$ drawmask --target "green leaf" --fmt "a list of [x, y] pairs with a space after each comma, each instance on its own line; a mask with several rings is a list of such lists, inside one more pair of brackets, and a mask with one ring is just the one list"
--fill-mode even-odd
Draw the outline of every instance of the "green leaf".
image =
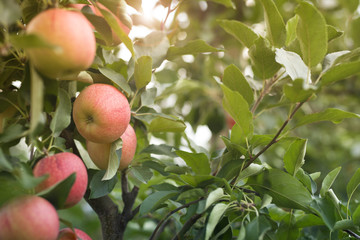
[[215, 205], [210, 214], [206, 225], [206, 231], [205, 240], [211, 239], [210, 238], [211, 236], [214, 231], [216, 226], [222, 217], [226, 210], [228, 206], [228, 205], [223, 203], [219, 203]]
[[107, 169], [102, 179], [102, 181], [109, 180], [113, 178], [116, 174], [118, 170], [120, 163], [121, 156], [122, 152], [121, 150], [122, 150], [123, 143], [121, 138], [111, 143], [110, 151], [109, 152], [109, 156]]
[[341, 167], [339, 167], [333, 170], [329, 173], [326, 176], [323, 180], [322, 182], [322, 186], [320, 192], [321, 197], [325, 197], [326, 194], [331, 187], [339, 173], [341, 169]]
[[323, 86], [325, 86], [340, 80], [342, 80], [360, 72], [360, 61], [353, 61], [355, 62], [350, 62], [342, 63], [331, 68], [323, 74], [320, 83]]
[[119, 87], [126, 92], [127, 95], [130, 95], [132, 91], [129, 85], [123, 75], [109, 68], [101, 67], [98, 68], [99, 72], [109, 79]]
[[216, 48], [215, 48], [209, 45], [204, 41], [200, 39], [196, 40], [194, 40], [187, 43], [185, 46], [181, 47], [176, 47], [174, 46], [169, 48], [167, 54], [166, 58], [171, 61], [178, 57], [183, 55], [192, 54], [192, 55], [201, 53], [218, 52], [223, 50]]
[[163, 191], [155, 192], [151, 194], [141, 203], [139, 212], [140, 214], [140, 216], [142, 216], [150, 212], [155, 209], [160, 205], [170, 198], [171, 198], [177, 195], [178, 193], [178, 191], [171, 190], [169, 191]]
[[74, 138], [74, 142], [80, 154], [81, 158], [85, 164], [87, 169], [92, 169], [99, 170], [99, 168], [94, 164], [89, 155], [87, 151], [83, 146], [81, 142], [75, 139]]
[[347, 185], [346, 191], [349, 199], [349, 202], [352, 197], [352, 196], [357, 188], [359, 187], [360, 183], [360, 167], [354, 174], [351, 178]]
[[310, 70], [305, 64], [301, 58], [297, 53], [284, 50], [285, 49], [276, 49], [276, 59], [275, 57], [276, 62], [277, 62], [285, 67], [286, 72], [291, 78], [293, 80], [300, 78], [304, 80], [305, 80], [306, 83], [311, 83], [311, 74]]
[[221, 4], [227, 7], [235, 9], [235, 6], [233, 2], [231, 1], [233, 0], [206, 0], [209, 1], [214, 2], [220, 4]]
[[223, 105], [224, 109], [228, 112], [238, 125], [240, 126], [243, 133], [244, 137], [247, 137], [251, 135], [253, 131], [253, 123], [252, 114], [250, 110], [249, 111], [249, 106], [247, 102], [242, 96], [239, 92], [234, 91], [230, 89], [226, 86], [225, 85], [221, 85], [222, 90], [224, 94], [223, 101]]
[[131, 168], [131, 172], [136, 178], [137, 179], [141, 182], [146, 184], [152, 177], [153, 175], [153, 173], [147, 165], [146, 167], [144, 163], [142, 166], [134, 166]]
[[316, 211], [317, 215], [321, 217], [325, 224], [330, 230], [334, 230], [334, 226], [336, 221], [338, 217], [336, 213], [336, 209], [333, 203], [328, 197], [322, 198], [320, 198], [316, 197], [311, 203], [310, 205], [312, 209]]
[[239, 159], [235, 159], [225, 163], [221, 168], [216, 175], [218, 177], [226, 179], [226, 180], [230, 180], [237, 176], [241, 170], [243, 166], [243, 161], [242, 161]]
[[256, 76], [262, 80], [264, 80], [273, 76], [281, 67], [281, 65], [276, 62], [275, 59], [275, 53], [268, 45], [264, 38], [261, 37], [256, 40], [254, 46], [253, 44], [249, 50], [249, 55], [251, 59], [252, 63], [253, 70], [255, 75]]
[[311, 194], [308, 191], [297, 179], [286, 173], [280, 170], [276, 169], [270, 169], [254, 177], [250, 177], [247, 184], [253, 188], [254, 190], [262, 195], [267, 194], [273, 198], [273, 202], [280, 207], [295, 209], [301, 209], [309, 212], [309, 205], [312, 200]]
[[54, 115], [52, 121], [51, 119], [50, 128], [52, 130], [53, 134], [54, 137], [58, 137], [62, 131], [63, 130], [70, 124], [71, 120], [71, 110], [72, 106], [70, 97], [68, 93], [64, 90], [60, 88], [58, 90], [58, 104]]
[[340, 123], [343, 120], [347, 118], [360, 118], [360, 115], [358, 114], [353, 113], [344, 111], [339, 109], [331, 108], [329, 108], [324, 111], [316, 113], [306, 115], [301, 118], [292, 129], [308, 124], [323, 121], [330, 121], [336, 124]]
[[310, 96], [316, 92], [317, 88], [316, 86], [308, 84], [302, 79], [296, 79], [290, 84], [288, 84], [284, 85], [283, 90], [286, 97], [293, 103], [306, 101]]
[[295, 11], [299, 17], [299, 21], [297, 27], [297, 36], [299, 40], [304, 62], [310, 67], [317, 65], [321, 61], [322, 61], [327, 51], [327, 44], [328, 40], [327, 33], [327, 26], [324, 18], [320, 12], [311, 4], [307, 2], [301, 1]]
[[84, 6], [81, 10], [82, 13], [94, 27], [98, 35], [96, 35], [97, 38], [99, 34], [101, 37], [101, 39], [105, 41], [106, 45], [111, 45], [113, 41], [113, 38], [111, 28], [110, 26], [104, 18], [95, 14], [89, 6]]
[[159, 116], [152, 120], [148, 129], [149, 132], [182, 132], [185, 130], [186, 126], [184, 122], [182, 120], [178, 119], [170, 118]]
[[47, 42], [37, 35], [33, 34], [27, 34], [25, 35], [10, 35], [9, 40], [11, 44], [15, 47], [20, 49], [39, 48], [51, 48], [55, 50], [56, 51], [62, 51], [62, 48], [58, 46], [53, 45]]
[[264, 215], [260, 215], [252, 220], [251, 222], [246, 225], [246, 240], [260, 240], [264, 239], [265, 234], [270, 230], [271, 230], [271, 225]]
[[254, 100], [253, 91], [250, 86], [248, 82], [239, 69], [233, 64], [231, 64], [225, 69], [223, 78], [222, 80], [224, 84], [232, 90], [240, 93], [248, 103], [249, 105], [252, 104], [253, 100]]
[[12, 171], [13, 168], [11, 164], [5, 156], [2, 149], [0, 147], [0, 172], [3, 171], [10, 171], [8, 172]]
[[105, 172], [105, 170], [97, 171], [91, 171], [95, 173], [90, 177], [89, 178], [89, 184], [90, 194], [89, 198], [92, 199], [99, 198], [108, 194], [113, 190], [115, 186], [117, 181], [117, 177], [116, 175], [112, 178], [109, 180], [102, 181], [104, 180], [102, 180], [104, 176]]
[[200, 175], [208, 175], [211, 173], [210, 162], [206, 154], [202, 153], [191, 153], [179, 150], [174, 152], [185, 161], [188, 166], [192, 169], [195, 174]]
[[299, 168], [301, 168], [305, 161], [304, 159], [306, 151], [307, 140], [305, 139], [296, 139], [289, 147], [286, 152], [284, 156], [284, 164], [285, 168], [288, 172], [294, 176], [295, 176]]
[[50, 187], [43, 191], [38, 193], [37, 195], [42, 197], [48, 200], [55, 208], [59, 209], [64, 208], [64, 205], [70, 191], [75, 181], [76, 177], [76, 173], [73, 173], [63, 180], [58, 182]]
[[324, 73], [332, 67], [337, 64], [339, 60], [345, 57], [346, 58], [350, 53], [351, 55], [351, 51], [347, 50], [345, 50], [343, 51], [333, 52], [326, 55], [322, 65], [322, 72]]
[[358, 205], [355, 210], [352, 214], [352, 219], [354, 223], [354, 224], [359, 225], [360, 225], [360, 205]]
[[344, 33], [344, 32], [337, 29], [336, 28], [336, 27], [329, 25], [327, 25], [327, 29], [328, 41], [329, 42], [337, 38], [341, 37]]
[[210, 192], [210, 193], [207, 198], [205, 203], [205, 207], [204, 207], [203, 211], [205, 211], [213, 204], [221, 199], [225, 196], [223, 189], [224, 188], [218, 188]]
[[177, 201], [183, 201], [183, 200], [187, 201], [196, 200], [204, 196], [205, 195], [205, 191], [203, 189], [199, 188], [195, 188], [193, 189], [192, 189], [185, 191], [180, 194], [176, 200]]
[[248, 178], [255, 175], [260, 174], [265, 168], [265, 166], [253, 163], [245, 169], [241, 171], [238, 177], [239, 180]]
[[334, 230], [341, 230], [350, 229], [354, 227], [355, 227], [354, 222], [350, 219], [343, 219], [345, 220], [340, 220], [336, 222], [334, 226]]
[[177, 156], [174, 152], [175, 148], [172, 146], [170, 146], [165, 144], [161, 144], [159, 145], [150, 145], [143, 149], [140, 153], [148, 153], [152, 154], [163, 155], [168, 156], [173, 158]]
[[277, 47], [281, 47], [284, 45], [286, 38], [286, 30], [284, 21], [280, 13], [273, 0], [261, 0], [264, 10], [265, 19], [267, 30], [267, 36], [273, 46]]
[[104, 9], [98, 7], [98, 9], [104, 17], [104, 18], [111, 28], [119, 38], [125, 45], [131, 53], [133, 57], [135, 54], [132, 41], [124, 31], [121, 27], [117, 21], [116, 17], [110, 12]]
[[245, 24], [241, 22], [234, 20], [218, 20], [219, 25], [228, 33], [233, 36], [245, 46], [249, 48], [253, 45], [258, 36], [252, 29]]
[[31, 117], [30, 122], [30, 131], [32, 132], [35, 130], [39, 123], [40, 123], [43, 109], [43, 102], [44, 88], [44, 84], [42, 79], [38, 74], [33, 66], [32, 65], [30, 70], [31, 74], [31, 106], [30, 113]]
[[137, 89], [140, 89], [144, 87], [151, 81], [152, 73], [152, 58], [149, 56], [142, 56], [136, 60], [135, 63], [135, 68], [134, 72], [135, 84]]
[[295, 16], [289, 19], [286, 24], [286, 33], [287, 31], [286, 40], [286, 46], [289, 46], [296, 38], [297, 37], [296, 34], [297, 25], [299, 20], [299, 16], [297, 15], [296, 15]]

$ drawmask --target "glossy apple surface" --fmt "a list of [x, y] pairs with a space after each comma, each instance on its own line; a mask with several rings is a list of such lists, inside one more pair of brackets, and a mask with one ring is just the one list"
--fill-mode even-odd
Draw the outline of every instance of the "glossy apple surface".
[[75, 74], [90, 67], [94, 59], [96, 50], [96, 45], [95, 36], [92, 29], [87, 20], [81, 13], [75, 11], [71, 11], [63, 9], [53, 8], [40, 13], [31, 20], [27, 26], [26, 31], [27, 34], [35, 34], [51, 45], [57, 46], [57, 48], [42, 47], [32, 48], [28, 48], [26, 52], [31, 62], [39, 72], [50, 78], [60, 78], [68, 75]]
[[73, 105], [73, 118], [78, 131], [86, 140], [98, 143], [110, 143], [120, 138], [125, 131], [129, 123], [131, 115], [130, 107], [127, 99], [119, 90], [112, 86], [107, 84], [92, 84], [83, 90], [76, 99]]
[[64, 208], [67, 208], [73, 206], [79, 202], [83, 197], [85, 193], [87, 187], [88, 179], [87, 171], [85, 166], [83, 162], [79, 157], [72, 153], [67, 152], [63, 152], [42, 159], [37, 162], [33, 170], [34, 176], [38, 177], [47, 174], [50, 176], [42, 182], [36, 187], [36, 191], [40, 192], [52, 186], [58, 182], [66, 178], [73, 173], [76, 173], [76, 179], [73, 185], [65, 202]]
[[[130, 164], [134, 157], [136, 150], [137, 140], [135, 132], [131, 125], [128, 125], [127, 129], [121, 137], [123, 145], [122, 148], [122, 153], [120, 163], [119, 170], [123, 170]], [[111, 147], [111, 143], [109, 144], [103, 144], [95, 143], [87, 140], [87, 148], [89, 155], [96, 166], [103, 170], [107, 169], [110, 152]]]
[[37, 196], [23, 196], [13, 200], [3, 206], [0, 210], [0, 240], [56, 240], [57, 238], [59, 226], [59, 217], [54, 207], [46, 200]]

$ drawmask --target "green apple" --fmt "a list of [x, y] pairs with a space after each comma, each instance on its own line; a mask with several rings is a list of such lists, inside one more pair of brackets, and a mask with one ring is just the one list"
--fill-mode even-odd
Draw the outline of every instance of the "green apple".
[[63, 152], [50, 156], [44, 158], [38, 161], [33, 169], [33, 173], [35, 177], [39, 177], [48, 174], [48, 178], [43, 181], [36, 187], [36, 191], [40, 192], [52, 186], [58, 182], [65, 179], [70, 175], [75, 172], [76, 174], [76, 179], [73, 185], [65, 202], [64, 207], [66, 208], [71, 207], [78, 203], [83, 197], [85, 193], [87, 187], [88, 179], [87, 171], [85, 166], [82, 160], [76, 155], [72, 153], [67, 152]]
[[33, 18], [26, 27], [26, 34], [35, 34], [51, 45], [58, 46], [55, 48], [43, 47], [29, 48], [25, 50], [31, 62], [39, 72], [50, 78], [61, 78], [65, 76], [75, 74], [90, 67], [94, 59], [96, 50], [96, 40], [91, 26], [86, 18], [79, 12], [56, 8], [54, 8], [42, 12]]
[[73, 118], [78, 131], [86, 140], [98, 143], [110, 143], [120, 138], [125, 131], [129, 123], [131, 115], [131, 112], [128, 100], [120, 91], [113, 86], [106, 84], [92, 84], [83, 90], [76, 99], [73, 105]]
[[[135, 132], [131, 125], [128, 125], [127, 129], [121, 137], [123, 146], [122, 147], [122, 152], [119, 169], [120, 170], [126, 169], [133, 159], [136, 151], [137, 140]], [[90, 157], [96, 166], [103, 170], [107, 169], [110, 153], [111, 147], [111, 143], [103, 144], [95, 143], [90, 141], [86, 141], [87, 149]]]
[[59, 229], [59, 218], [55, 208], [46, 200], [37, 196], [23, 196], [10, 201], [0, 209], [0, 240], [56, 240]]

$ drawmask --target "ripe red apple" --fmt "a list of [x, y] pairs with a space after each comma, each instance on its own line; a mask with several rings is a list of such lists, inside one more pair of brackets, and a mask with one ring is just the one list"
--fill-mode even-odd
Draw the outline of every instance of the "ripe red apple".
[[91, 27], [86, 18], [81, 13], [62, 9], [54, 8], [42, 12], [33, 18], [29, 23], [26, 30], [27, 34], [35, 34], [50, 44], [60, 47], [60, 49], [44, 47], [32, 48], [27, 49], [26, 52], [31, 61], [37, 70], [46, 76], [52, 78], [58, 78], [77, 73], [90, 67], [94, 59], [96, 50], [96, 45], [95, 36]]
[[37, 196], [23, 196], [13, 200], [3, 206], [0, 210], [0, 239], [3, 240], [56, 240], [57, 238], [59, 226], [59, 217], [54, 207], [46, 200]]
[[73, 173], [76, 172], [76, 179], [73, 185], [65, 202], [64, 207], [67, 208], [75, 205], [81, 200], [85, 193], [87, 186], [88, 180], [87, 171], [85, 166], [83, 162], [79, 157], [72, 153], [67, 152], [63, 152], [42, 159], [38, 161], [33, 170], [34, 176], [38, 177], [49, 173], [49, 177], [42, 182], [36, 187], [36, 191], [39, 192], [48, 188], [60, 181], [63, 180]]
[[[133, 159], [136, 151], [137, 140], [135, 132], [131, 125], [128, 125], [127, 129], [121, 137], [123, 143], [122, 152], [119, 168], [119, 170], [125, 169], [130, 163]], [[111, 143], [104, 144], [91, 142], [92, 141], [86, 141], [87, 148], [89, 155], [96, 166], [103, 170], [107, 169], [109, 157], [110, 153]]]
[[77, 239], [86, 240], [92, 240], [86, 233], [79, 229], [74, 228], [75, 232], [70, 228], [65, 228], [60, 230], [57, 240], [79, 240]]
[[98, 143], [110, 143], [120, 138], [125, 131], [129, 123], [131, 115], [130, 107], [127, 98], [117, 89], [113, 86], [106, 84], [92, 84], [84, 89], [75, 100], [73, 107], [73, 119], [80, 134], [87, 140]]
[[[70, 4], [69, 7], [72, 7], [80, 10], [85, 6], [89, 6], [91, 10], [92, 10], [94, 14], [100, 17], [103, 17], [103, 15], [99, 9], [97, 8], [104, 10], [108, 11], [116, 20], [119, 25], [126, 34], [128, 35], [130, 31], [130, 28], [121, 22], [120, 19], [107, 8], [102, 4], [98, 2], [97, 4], [98, 8], [93, 6], [94, 5], [80, 4]], [[122, 42], [121, 41], [117, 34], [112, 30], [112, 44], [110, 45], [114, 46], [118, 45]], [[96, 28], [92, 25], [91, 25], [94, 30]]]

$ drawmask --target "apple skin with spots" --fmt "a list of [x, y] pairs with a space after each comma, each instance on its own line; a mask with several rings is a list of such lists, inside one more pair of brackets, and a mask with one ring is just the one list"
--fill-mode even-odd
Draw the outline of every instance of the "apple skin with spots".
[[64, 204], [64, 208], [68, 208], [73, 206], [79, 202], [83, 197], [85, 193], [87, 187], [88, 179], [87, 171], [85, 166], [82, 160], [76, 155], [72, 153], [67, 152], [63, 152], [50, 156], [44, 158], [38, 161], [33, 169], [33, 173], [35, 177], [39, 177], [48, 174], [48, 178], [39, 184], [36, 188], [36, 192], [40, 192], [52, 186], [58, 182], [64, 180], [73, 173], [76, 173], [76, 178], [74, 183]]
[[50, 78], [62, 78], [67, 76], [76, 74], [90, 67], [95, 57], [96, 49], [96, 42], [94, 33], [87, 19], [79, 12], [56, 8], [53, 8], [40, 13], [30, 21], [26, 28], [26, 34], [35, 34], [46, 42], [57, 47], [56, 48], [42, 47], [26, 48], [26, 53], [34, 67], [44, 75]]
[[60, 223], [59, 222], [59, 218], [55, 208], [45, 199], [37, 196], [27, 195], [29, 196], [22, 196], [12, 200], [3, 206], [0, 210], [0, 239], [3, 240], [56, 240]]
[[64, 228], [59, 231], [59, 235], [57, 239], [58, 240], [79, 240], [77, 239], [86, 240], [92, 240], [86, 233], [79, 229], [75, 228], [74, 227], [74, 231], [70, 228]]
[[131, 111], [129, 103], [127, 99], [118, 89], [111, 85], [105, 84], [93, 84], [83, 89], [73, 104], [73, 118], [78, 131], [85, 139], [97, 143], [110, 143], [120, 138], [125, 131], [130, 121]]
[[[125, 132], [121, 137], [123, 146], [122, 147], [122, 153], [120, 162], [119, 169], [120, 170], [126, 169], [133, 159], [136, 151], [137, 140], [135, 132], [132, 126], [129, 124]], [[89, 155], [92, 160], [96, 166], [103, 170], [106, 170], [108, 166], [109, 154], [110, 156], [111, 143], [103, 144], [95, 143], [87, 140], [86, 144]]]

